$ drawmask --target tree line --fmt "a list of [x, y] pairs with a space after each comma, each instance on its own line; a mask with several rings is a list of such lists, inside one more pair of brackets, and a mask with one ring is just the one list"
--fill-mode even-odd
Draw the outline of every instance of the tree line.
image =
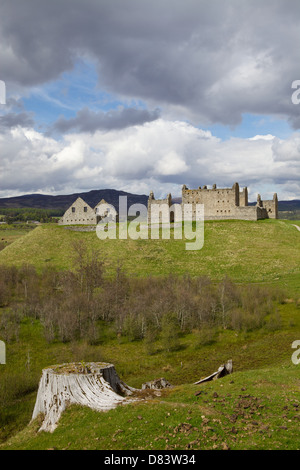
[[281, 298], [280, 294], [262, 286], [252, 285], [241, 286], [226, 278], [217, 283], [205, 276], [192, 278], [188, 275], [180, 277], [171, 275], [162, 277], [151, 277], [141, 278], [126, 274], [118, 265], [113, 276], [107, 276], [105, 261], [98, 252], [89, 252], [86, 246], [81, 242], [73, 245], [74, 270], [58, 271], [53, 268], [45, 268], [40, 274], [33, 266], [25, 265], [19, 268], [14, 267], [0, 266], [0, 336], [6, 341], [18, 340], [20, 323], [25, 316], [38, 319], [43, 327], [43, 333], [49, 343], [57, 341], [66, 342], [83, 339], [92, 344], [102, 343], [104, 327], [109, 324], [116, 337], [125, 337], [131, 341], [143, 339], [150, 352], [156, 339], [160, 337], [165, 343], [167, 349], [177, 349], [179, 334], [198, 330], [203, 345], [213, 340], [213, 333], [216, 328], [250, 331], [269, 325], [280, 327], [280, 319], [277, 312], [277, 305]]
[[27, 208], [0, 208], [0, 215], [4, 216], [4, 220], [9, 224], [16, 222], [39, 221], [37, 222], [47, 223], [54, 222], [55, 218], [59, 217], [63, 215], [63, 211], [58, 209], [49, 209]]

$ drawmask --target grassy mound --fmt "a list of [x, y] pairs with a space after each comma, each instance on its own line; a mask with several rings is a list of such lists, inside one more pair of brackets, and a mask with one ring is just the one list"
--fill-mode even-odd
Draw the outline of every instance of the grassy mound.
[[295, 292], [299, 284], [300, 274], [300, 234], [290, 222], [278, 220], [264, 220], [259, 222], [237, 221], [209, 221], [205, 223], [204, 247], [199, 251], [185, 251], [186, 240], [176, 240], [172, 239], [168, 240], [99, 240], [94, 232], [75, 232], [59, 226], [47, 225], [39, 226], [35, 230], [20, 238], [0, 252], [0, 264], [12, 264], [20, 266], [24, 263], [32, 264], [39, 268], [49, 265], [59, 269], [68, 269], [72, 267], [72, 243], [77, 240], [85, 240], [91, 250], [100, 248], [108, 268], [120, 263], [126, 272], [140, 276], [173, 274], [180, 275], [188, 273], [192, 276], [205, 275], [217, 281], [226, 275], [238, 282], [266, 282], [290, 288]]

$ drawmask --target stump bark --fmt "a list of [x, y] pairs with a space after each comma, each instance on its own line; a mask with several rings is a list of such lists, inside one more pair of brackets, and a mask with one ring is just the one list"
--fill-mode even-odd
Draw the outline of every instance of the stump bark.
[[127, 397], [136, 390], [120, 380], [113, 364], [101, 363], [72, 363], [53, 366], [43, 370], [39, 385], [37, 397], [32, 417], [32, 421], [41, 413], [45, 416], [39, 431], [43, 430], [53, 432], [57, 426], [60, 416], [69, 404], [78, 404], [86, 406], [99, 411], [106, 411], [114, 408], [118, 405], [129, 401]]

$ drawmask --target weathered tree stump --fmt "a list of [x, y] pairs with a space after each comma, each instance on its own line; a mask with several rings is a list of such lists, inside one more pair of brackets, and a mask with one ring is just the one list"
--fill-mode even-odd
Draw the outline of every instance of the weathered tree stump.
[[53, 432], [56, 427], [62, 413], [69, 404], [78, 404], [89, 407], [96, 410], [105, 411], [115, 408], [116, 406], [125, 402], [127, 396], [133, 393], [136, 390], [121, 381], [115, 369], [113, 364], [101, 363], [69, 363], [50, 367], [43, 370], [42, 376], [40, 382], [36, 401], [32, 417], [32, 421], [41, 413], [45, 416], [40, 430]]

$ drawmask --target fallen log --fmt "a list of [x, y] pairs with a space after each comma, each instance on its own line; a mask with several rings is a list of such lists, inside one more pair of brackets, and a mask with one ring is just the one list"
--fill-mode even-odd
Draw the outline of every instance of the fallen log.
[[217, 371], [207, 377], [200, 380], [194, 383], [194, 385], [196, 385], [209, 381], [218, 379], [232, 373], [233, 371], [233, 369], [232, 360], [228, 360], [225, 364], [219, 367]]
[[41, 413], [45, 416], [39, 431], [43, 430], [53, 432], [55, 429], [62, 413], [69, 404], [78, 404], [86, 406], [99, 411], [106, 411], [115, 408], [118, 404], [123, 404], [128, 401], [127, 397], [136, 390], [121, 381], [115, 369], [113, 364], [101, 363], [69, 363], [50, 367], [43, 370], [39, 385], [37, 397], [32, 417], [32, 421]]

